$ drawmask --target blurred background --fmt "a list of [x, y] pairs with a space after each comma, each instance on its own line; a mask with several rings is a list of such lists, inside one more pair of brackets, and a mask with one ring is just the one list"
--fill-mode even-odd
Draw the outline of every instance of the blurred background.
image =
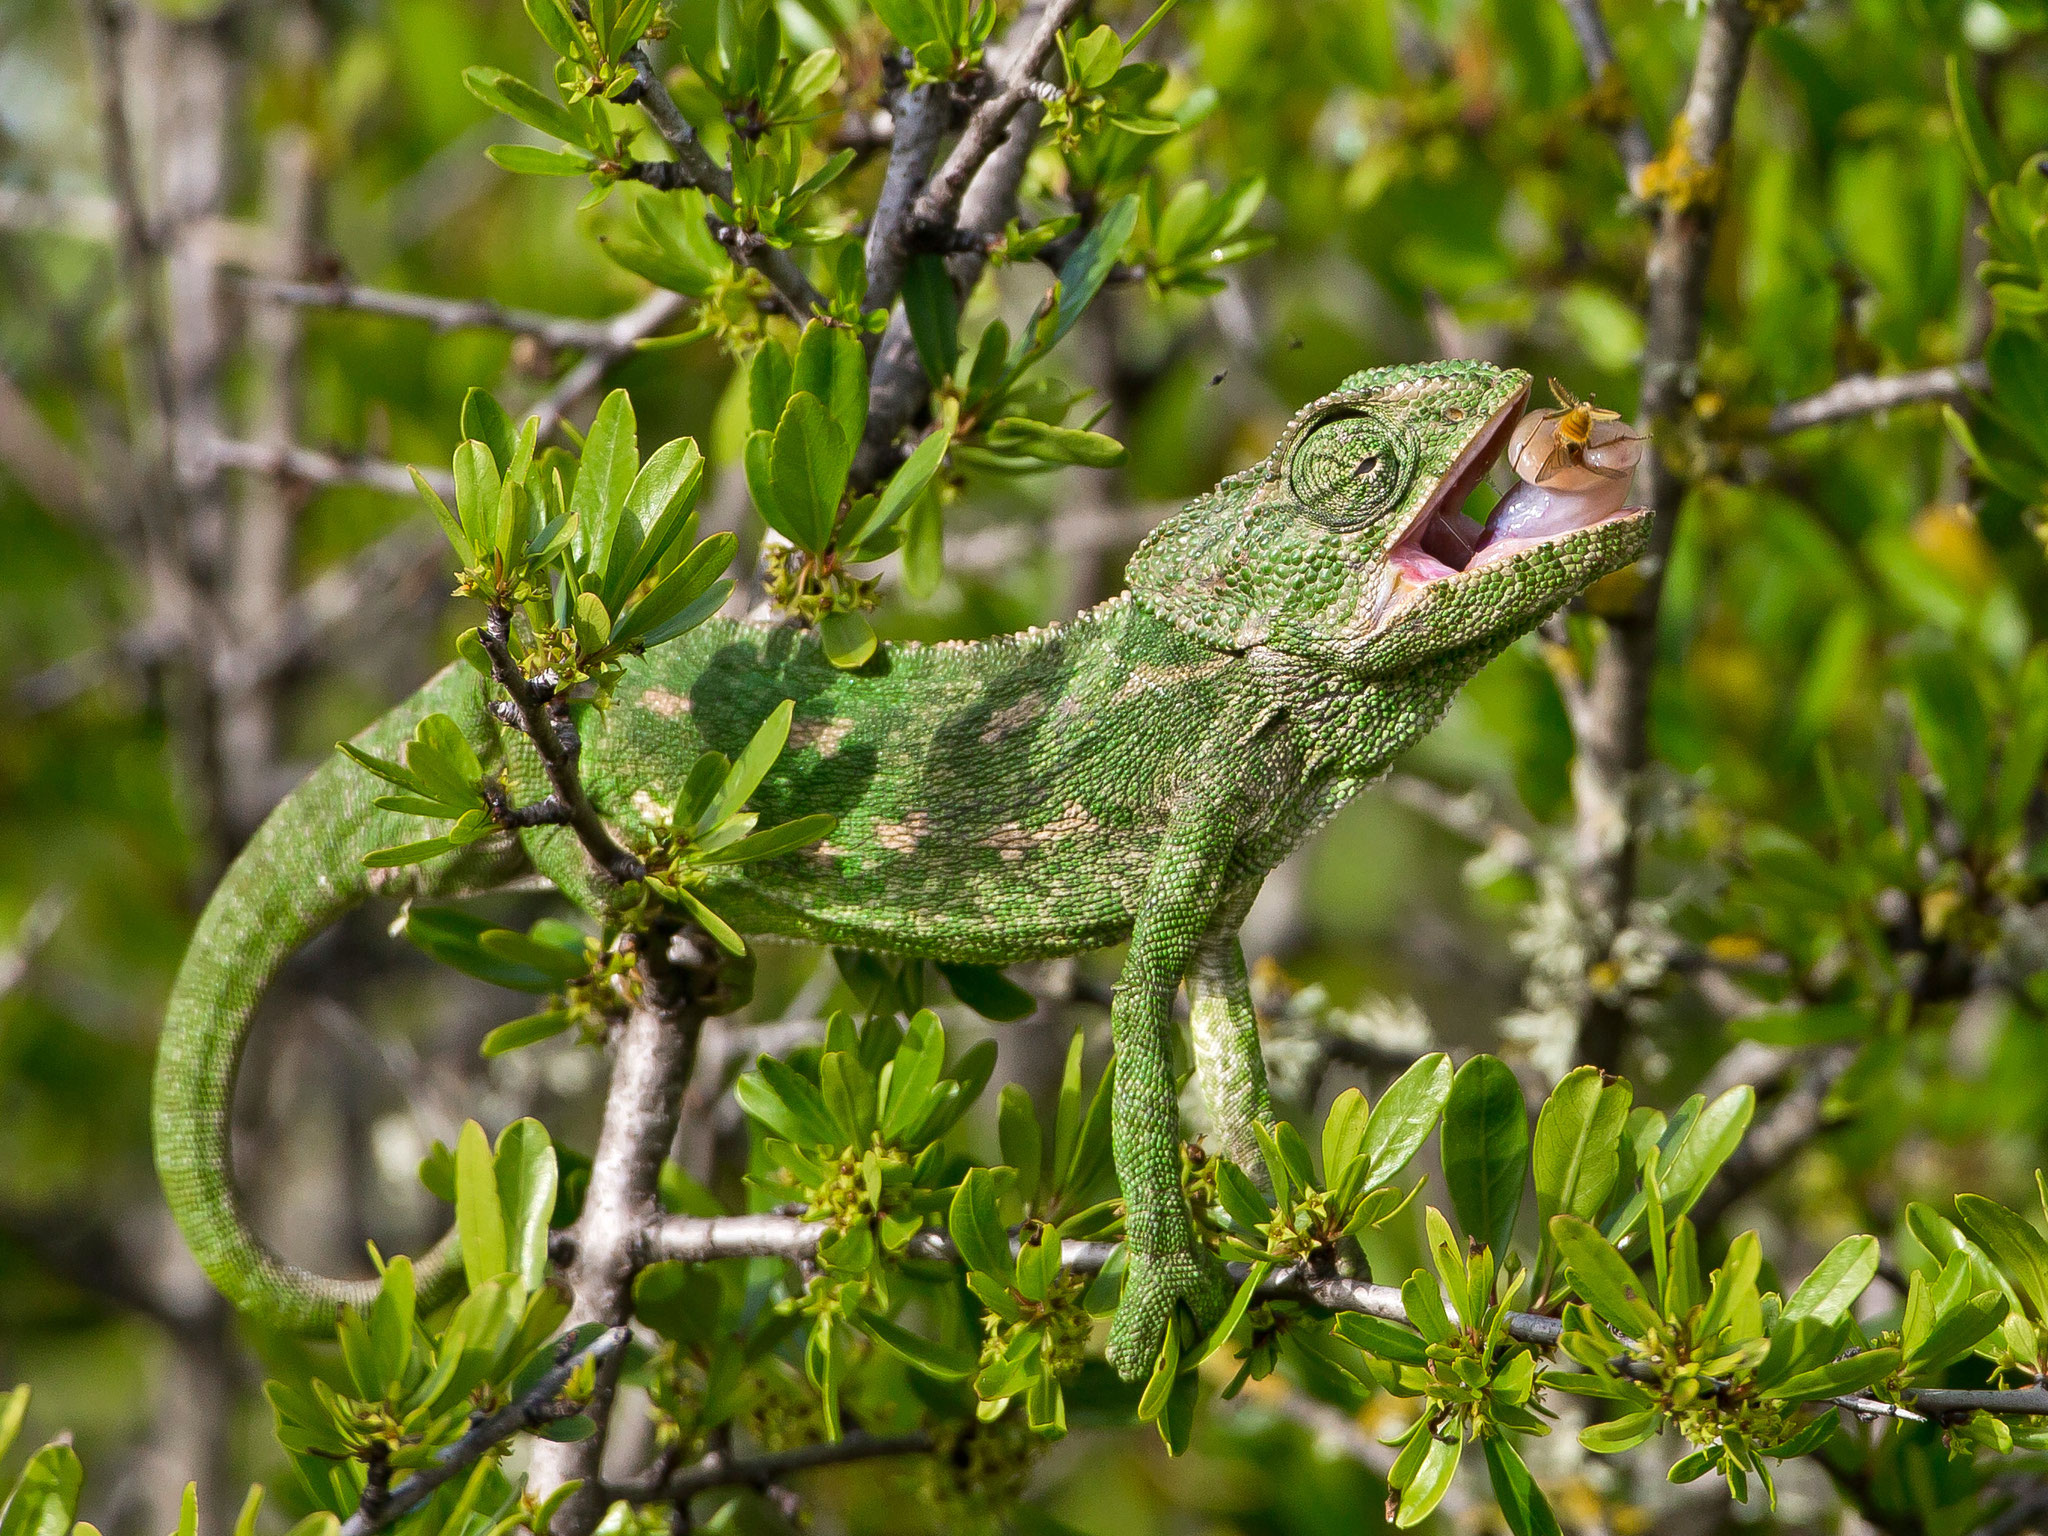
[[[713, 464], [704, 525], [759, 536], [736, 464], [745, 390], [714, 343], [638, 352], [593, 322], [634, 311], [649, 290], [603, 254], [638, 189], [583, 208], [583, 183], [507, 175], [483, 155], [508, 129], [459, 85], [469, 64], [542, 75], [543, 49], [516, 0], [0, 1], [0, 1382], [35, 1386], [28, 1443], [69, 1427], [93, 1476], [83, 1513], [115, 1536], [168, 1530], [188, 1477], [217, 1511], [275, 1468], [260, 1362], [294, 1345], [240, 1327], [193, 1269], [158, 1199], [146, 1141], [148, 1076], [162, 1002], [198, 906], [241, 841], [312, 763], [438, 668], [462, 624], [440, 544], [398, 466], [446, 466], [467, 388], [586, 420], [603, 386], [631, 390], [645, 445], [692, 434]], [[1740, 964], [1788, 947], [1737, 911], [1745, 833], [1764, 824], [1824, 835], [1828, 762], [1882, 784], [1922, 768], [1896, 687], [1898, 658], [1932, 636], [1993, 678], [2012, 675], [2048, 618], [2048, 573], [2019, 496], [1976, 501], [1936, 397], [1787, 434], [1782, 407], [1848, 377], [1969, 363], [1990, 329], [1975, 195], [1943, 82], [1953, 52], [2014, 158], [2048, 142], [2040, 0], [1753, 0], [1761, 19], [1728, 158], [1686, 433], [1670, 443], [1683, 510], [1654, 627], [1641, 881], [1599, 972], [1575, 920], [1575, 732], [1558, 684], [1592, 656], [1587, 619], [1521, 643], [1465, 690], [1442, 728], [1276, 875], [1247, 930], [1285, 1084], [1304, 1105], [1429, 1045], [1505, 1051], [1538, 1082], [1569, 1063], [1592, 996], [1615, 1013], [1642, 1101], [1754, 1078], [1770, 1103], [1807, 1093], [1810, 1126], [1730, 1197], [1794, 1274], [1847, 1230], [1892, 1231], [1906, 1202], [1971, 1187], [2019, 1202], [2048, 1126], [2048, 1042], [2024, 975], [1986, 963], [1932, 1000], [1931, 1027], [1885, 1031], [1875, 1013], [1747, 1027], [1762, 1007]], [[1592, 88], [1564, 8], [1541, 0], [1185, 0], [1147, 46], [1192, 127], [1162, 153], [1172, 177], [1264, 178], [1266, 249], [1204, 296], [1112, 288], [1055, 361], [1105, 402], [1128, 464], [975, 488], [947, 514], [945, 578], [911, 599], [891, 568], [878, 626], [887, 638], [975, 637], [1063, 618], [1117, 591], [1124, 556], [1179, 501], [1263, 454], [1292, 410], [1358, 367], [1435, 356], [1491, 357], [1633, 414], [1640, 399], [1650, 221], [1632, 197], [1609, 130], [1638, 111], [1660, 142], [1681, 101], [1702, 24], [1692, 4], [1615, 0], [1606, 16], [1627, 75]], [[363, 1240], [413, 1250], [444, 1218], [414, 1168], [462, 1120], [541, 1115], [565, 1145], [589, 1147], [602, 1059], [563, 1042], [485, 1063], [477, 1041], [524, 1003], [427, 963], [371, 909], [323, 937], [289, 973], [247, 1067], [235, 1138], [257, 1223], [291, 1256], [331, 1272], [360, 1270]], [[1169, 1467], [1153, 1437], [1078, 1432], [1037, 1470], [1028, 1508], [1087, 1532], [1352, 1530], [1378, 1523], [1386, 1458], [1345, 1408], [1268, 1392], [1206, 1418], [1191, 1461]], [[1560, 1516], [1619, 1532], [1761, 1520], [1720, 1493], [1572, 1466], [1562, 1444]], [[1043, 1084], [1076, 1026], [1103, 1036], [1114, 956], [1019, 975], [1046, 999], [1032, 1023], [1000, 1031], [1004, 1076]], [[879, 27], [848, 0], [789, 0], [790, 25], [849, 37], [833, 135], [858, 150], [856, 205], [880, 178]], [[718, 1091], [760, 1041], [732, 1020], [704, 1054], [679, 1150], [703, 1177], [733, 1179], [738, 1121]], [[753, 1016], [801, 1034], [838, 981], [828, 959], [793, 949], [768, 956]], [[826, 1522], [905, 1530], [930, 1514], [887, 1503], [883, 1474], [851, 1471]], [[338, 306], [357, 286], [535, 311], [556, 321], [430, 303], [415, 318]], [[1835, 1507], [1820, 1473], [1790, 1479], [1778, 1523], [1810, 1524]], [[1013, 269], [974, 302], [1027, 313], [1046, 274]], [[1491, 1512], [1453, 1499], [1442, 1519], [1483, 1525]]]

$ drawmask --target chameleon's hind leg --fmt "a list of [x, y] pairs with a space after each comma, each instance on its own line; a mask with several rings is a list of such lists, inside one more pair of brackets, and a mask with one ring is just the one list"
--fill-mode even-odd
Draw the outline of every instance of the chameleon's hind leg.
[[1235, 927], [1214, 929], [1203, 939], [1187, 977], [1196, 1073], [1223, 1152], [1263, 1188], [1269, 1179], [1252, 1126], [1271, 1121], [1271, 1109], [1267, 1077], [1246, 968]]

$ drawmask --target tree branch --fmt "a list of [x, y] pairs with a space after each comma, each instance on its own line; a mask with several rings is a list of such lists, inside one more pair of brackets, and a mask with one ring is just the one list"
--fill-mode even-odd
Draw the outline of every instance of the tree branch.
[[1766, 430], [1775, 436], [1814, 426], [1924, 402], [1961, 399], [1968, 392], [1988, 389], [1988, 374], [1981, 360], [1940, 367], [1901, 374], [1851, 376], [1813, 395], [1779, 405], [1771, 411]]
[[491, 660], [494, 679], [508, 696], [513, 720], [538, 753], [553, 794], [566, 813], [567, 823], [597, 866], [616, 884], [625, 885], [647, 873], [640, 859], [617, 842], [596, 811], [581, 782], [577, 764], [580, 746], [565, 709], [561, 709], [551, 689], [526, 678], [510, 649], [511, 611], [492, 603], [487, 609], [485, 623], [478, 628], [479, 639]]
[[[700, 1263], [732, 1257], [765, 1256], [797, 1262], [814, 1257], [818, 1240], [829, 1228], [793, 1217], [758, 1214], [715, 1218], [665, 1217], [654, 1224], [646, 1238], [647, 1259]], [[2048, 1415], [2048, 1386], [2016, 1389], [1923, 1389], [1907, 1393], [1908, 1410], [1861, 1394], [1827, 1400], [1851, 1412], [1869, 1417], [1946, 1417], [1980, 1410], [2019, 1415]], [[1257, 1292], [1261, 1298], [1306, 1301], [1332, 1312], [1357, 1312], [1409, 1327], [1402, 1291], [1395, 1287], [1347, 1277], [1318, 1277], [1296, 1266], [1270, 1274]], [[1537, 1313], [1510, 1312], [1507, 1334], [1536, 1350], [1555, 1348], [1563, 1334], [1562, 1319]], [[1119, 1245], [1109, 1242], [1066, 1241], [1062, 1249], [1062, 1264], [1074, 1272], [1100, 1271]], [[934, 1227], [917, 1234], [908, 1253], [914, 1258], [958, 1260], [949, 1237]], [[1239, 1263], [1227, 1266], [1234, 1281], [1242, 1282], [1249, 1266]]]
[[534, 406], [531, 413], [538, 418], [538, 436], [543, 439], [553, 432], [576, 402], [598, 386], [614, 365], [637, 348], [639, 342], [655, 333], [681, 311], [686, 301], [683, 296], [666, 290], [656, 290], [639, 304], [608, 321], [611, 333], [603, 344], [591, 347]]
[[614, 348], [616, 319], [593, 319], [557, 315], [504, 306], [490, 299], [459, 299], [381, 289], [342, 281], [315, 283], [251, 277], [244, 282], [251, 295], [273, 303], [367, 314], [424, 322], [437, 333], [468, 329], [494, 329], [533, 338], [550, 347], [589, 350]]
[[489, 1416], [477, 1418], [461, 1438], [435, 1455], [432, 1463], [375, 1499], [367, 1489], [359, 1509], [339, 1527], [339, 1536], [372, 1536], [420, 1506], [435, 1490], [466, 1471], [491, 1450], [522, 1431], [528, 1431], [583, 1410], [581, 1405], [562, 1402], [559, 1396], [573, 1373], [586, 1361], [615, 1366], [631, 1336], [629, 1328], [615, 1327], [560, 1359], [520, 1398]]
[[[1634, 901], [1642, 824], [1639, 784], [1648, 759], [1648, 705], [1656, 658], [1657, 617], [1677, 516], [1687, 485], [1685, 447], [1661, 448], [1654, 434], [1645, 457], [1649, 504], [1658, 512], [1648, 549], [1636, 568], [1641, 582], [1627, 609], [1610, 617], [1586, 681], [1563, 690], [1578, 749], [1572, 769], [1575, 815], [1573, 848], [1580, 913], [1592, 958], [1604, 958], [1626, 924]], [[1696, 184], [1685, 195], [1669, 194], [1657, 203], [1656, 228], [1646, 265], [1648, 316], [1640, 406], [1655, 435], [1681, 437], [1691, 430], [1688, 408], [1696, 386], [1707, 273], [1716, 225], [1719, 178], [1757, 19], [1746, 0], [1711, 0], [1671, 154], [1693, 168]], [[1615, 1070], [1629, 1029], [1624, 1002], [1590, 986], [1579, 1012], [1576, 1059]]]
[[918, 197], [909, 216], [913, 235], [949, 231], [955, 227], [970, 183], [1006, 135], [1011, 120], [1026, 103], [1035, 99], [1034, 84], [1053, 54], [1058, 34], [1083, 8], [1086, 0], [1048, 0], [1032, 33], [1019, 50], [1006, 59], [996, 93], [976, 109], [947, 160]]
[[[213, 467], [267, 475], [314, 487], [358, 485], [411, 499], [418, 494], [407, 468], [390, 461], [287, 444], [265, 444], [219, 436], [187, 446], [192, 457], [206, 460]], [[453, 476], [442, 470], [425, 470], [422, 477], [446, 500], [453, 497]]]
[[[1595, 93], [1625, 86], [1600, 7], [1600, 0], [1559, 0], [1571, 26]], [[1611, 129], [1631, 187], [1654, 155], [1651, 139], [1639, 116], [1630, 110]]]
[[1861, 1055], [1857, 1044], [1839, 1044], [1817, 1054], [1794, 1087], [1779, 1100], [1761, 1123], [1753, 1125], [1696, 1203], [1690, 1217], [1702, 1233], [1711, 1228], [1734, 1202], [1789, 1164], [1794, 1157], [1832, 1125], [1825, 1108], [1833, 1087]]
[[[894, 304], [912, 253], [911, 231], [914, 206], [927, 185], [947, 121], [949, 97], [947, 87], [936, 83], [898, 90], [894, 98], [894, 131], [883, 185], [870, 225], [866, 248], [866, 288], [863, 309], [885, 309]], [[870, 337], [871, 352], [880, 338]]]
[[728, 1450], [715, 1451], [660, 1481], [645, 1479], [609, 1484], [604, 1491], [607, 1498], [623, 1498], [636, 1503], [662, 1502], [681, 1503], [699, 1493], [719, 1487], [747, 1486], [760, 1488], [774, 1484], [789, 1474], [819, 1467], [867, 1460], [927, 1454], [934, 1448], [931, 1434], [922, 1431], [890, 1436], [849, 1433], [836, 1442], [820, 1442], [741, 1458]]
[[[633, 1278], [646, 1261], [647, 1237], [660, 1213], [656, 1195], [659, 1171], [675, 1136], [681, 1096], [691, 1076], [695, 1047], [716, 969], [713, 957], [698, 950], [695, 934], [664, 924], [640, 936], [639, 995], [617, 1037], [611, 1079], [584, 1206], [566, 1242], [567, 1277], [575, 1296], [567, 1327], [595, 1322], [616, 1328], [630, 1320]], [[536, 1448], [531, 1476], [536, 1493], [542, 1497], [573, 1479], [583, 1486], [564, 1503], [551, 1524], [552, 1536], [588, 1536], [607, 1503], [598, 1478], [619, 1360], [601, 1364], [588, 1411], [599, 1432], [572, 1444], [544, 1443]]]
[[[642, 47], [636, 46], [624, 59], [635, 70], [637, 100], [676, 160], [675, 184], [689, 186], [729, 201], [733, 190], [730, 173], [709, 155]], [[745, 233], [715, 218], [708, 221], [720, 241], [767, 277], [796, 321], [801, 323], [826, 302], [787, 251], [743, 238]]]

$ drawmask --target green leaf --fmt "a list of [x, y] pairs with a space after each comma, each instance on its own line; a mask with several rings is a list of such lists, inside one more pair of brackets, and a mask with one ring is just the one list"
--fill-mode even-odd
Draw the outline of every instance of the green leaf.
[[32, 1390], [26, 1383], [18, 1385], [0, 1398], [0, 1460], [4, 1460], [16, 1439], [24, 1421]]
[[525, 81], [498, 69], [473, 65], [463, 72], [463, 82], [472, 95], [497, 110], [547, 135], [582, 148], [589, 148], [584, 123], [563, 104], [547, 96]]
[[[74, 1522], [83, 1479], [83, 1467], [69, 1443], [58, 1442], [43, 1446], [30, 1457], [16, 1481], [0, 1520], [0, 1536], [68, 1536]], [[192, 1495], [188, 1484], [187, 1499]]]
[[1946, 82], [1951, 112], [1957, 131], [1957, 142], [1967, 168], [1980, 193], [1988, 193], [1995, 184], [2011, 180], [2011, 171], [1973, 83], [1966, 72], [1972, 67], [1963, 55], [1951, 53], [1946, 60]]
[[480, 1044], [480, 1054], [488, 1060], [562, 1034], [572, 1026], [574, 1018], [566, 1012], [552, 1010], [515, 1019], [488, 1032]]
[[1596, 1220], [1613, 1188], [1620, 1168], [1620, 1144], [1633, 1093], [1626, 1081], [1607, 1082], [1598, 1067], [1578, 1067], [1559, 1081], [1538, 1115], [1533, 1148], [1533, 1167], [1543, 1248], [1548, 1251], [1550, 1218], [1562, 1212]]
[[1421, 1366], [1428, 1364], [1427, 1346], [1420, 1334], [1393, 1322], [1366, 1313], [1339, 1313], [1335, 1319], [1335, 1330], [1349, 1342], [1369, 1355], [1402, 1364]]
[[648, 1265], [635, 1276], [632, 1290], [634, 1315], [664, 1337], [687, 1346], [711, 1342], [717, 1336], [724, 1291], [716, 1273], [711, 1267], [670, 1261]]
[[2003, 751], [1992, 813], [1991, 828], [1996, 835], [2011, 836], [2021, 829], [2027, 809], [2041, 783], [2044, 763], [2048, 763], [2048, 645], [2036, 644], [2021, 665], [2014, 687], [2011, 729]]
[[941, 1380], [966, 1381], [976, 1373], [977, 1356], [963, 1350], [952, 1349], [927, 1339], [875, 1312], [862, 1308], [854, 1312], [854, 1320], [872, 1338], [916, 1369]]
[[1840, 1241], [1809, 1275], [1783, 1307], [1780, 1321], [1809, 1316], [1826, 1325], [1842, 1319], [1875, 1277], [1881, 1254], [1876, 1237], [1856, 1234]]
[[[610, 632], [609, 644], [620, 649], [637, 644], [654, 645], [701, 622], [723, 604], [723, 596], [707, 608], [703, 600], [719, 589], [718, 574], [728, 566], [737, 550], [737, 540], [731, 533], [721, 532], [703, 540], [640, 599], [628, 606]], [[701, 610], [700, 616], [679, 628], [675, 627], [678, 619]], [[729, 594], [729, 582], [722, 590]]]
[[458, 516], [466, 541], [476, 558], [491, 547], [494, 520], [501, 490], [500, 474], [489, 448], [480, 442], [465, 441], [455, 451], [453, 466]]
[[1559, 1536], [1559, 1526], [1543, 1494], [1506, 1434], [1482, 1437], [1481, 1442], [1489, 1476], [1503, 1519], [1514, 1536]]
[[676, 900], [719, 946], [734, 956], [743, 956], [746, 951], [744, 939], [727, 921], [687, 888], [678, 888]]
[[935, 387], [944, 384], [959, 363], [958, 306], [951, 278], [943, 258], [927, 252], [914, 257], [905, 272], [902, 291], [904, 311], [917, 352], [929, 382]]
[[362, 866], [370, 869], [403, 867], [424, 862], [447, 852], [456, 846], [450, 838], [442, 836], [376, 850], [362, 857]]
[[489, 1143], [480, 1123], [465, 1121], [455, 1151], [456, 1181], [456, 1217], [465, 1274], [472, 1292], [509, 1269], [503, 1211], [499, 1202], [496, 1172]]
[[792, 390], [793, 362], [783, 346], [770, 338], [757, 350], [748, 372], [749, 419], [753, 430], [772, 433], [781, 417]]
[[859, 442], [867, 421], [868, 387], [865, 353], [859, 338], [846, 328], [813, 321], [805, 326], [794, 363], [790, 388], [793, 393], [809, 393], [823, 403], [831, 420], [851, 444]]
[[492, 928], [478, 936], [478, 944], [485, 952], [514, 966], [530, 969], [558, 984], [564, 984], [580, 980], [590, 968], [580, 947], [573, 952], [553, 944], [541, 943], [526, 935], [509, 930]]
[[937, 961], [936, 966], [960, 1001], [982, 1017], [997, 1022], [1013, 1022], [1027, 1017], [1037, 1008], [1037, 1001], [1032, 993], [1013, 982], [996, 966]]
[[[1673, 1118], [1660, 1141], [1659, 1185], [1667, 1224], [1689, 1210], [1722, 1165], [1740, 1144], [1754, 1113], [1755, 1093], [1746, 1083], [1726, 1092], [1702, 1107], [1696, 1094]], [[1615, 1241], [1630, 1241], [1646, 1210], [1646, 1199], [1639, 1190], [1605, 1226]]]
[[1029, 1093], [1019, 1084], [1011, 1083], [1003, 1086], [999, 1095], [998, 1122], [999, 1145], [1004, 1163], [1017, 1172], [1016, 1194], [1028, 1208], [1037, 1190], [1043, 1166], [1042, 1132]]
[[691, 860], [701, 866], [729, 865], [777, 857], [801, 847], [816, 843], [829, 836], [837, 824], [837, 817], [824, 813], [815, 813], [755, 832], [737, 841]]
[[986, 1169], [971, 1169], [960, 1185], [950, 1206], [948, 1226], [956, 1248], [970, 1268], [992, 1276], [1005, 1285], [1014, 1285], [1016, 1276], [1007, 1234], [999, 1216], [993, 1179]]
[[596, 163], [586, 156], [575, 151], [520, 144], [499, 144], [485, 147], [485, 157], [502, 169], [515, 174], [563, 177], [580, 177], [590, 174]]
[[[499, 1133], [494, 1156], [499, 1206], [505, 1221], [507, 1267], [520, 1275], [529, 1291], [537, 1291], [547, 1278], [549, 1222], [556, 1203], [558, 1173], [553, 1145], [546, 1129], [538, 1120], [529, 1117], [514, 1121]], [[460, 1149], [458, 1145], [458, 1198], [460, 1194]]]
[[986, 434], [988, 445], [998, 452], [1035, 458], [1044, 462], [1106, 468], [1123, 464], [1128, 456], [1124, 446], [1114, 438], [1090, 431], [1053, 425], [1022, 416], [1009, 416], [992, 423]]
[[582, 454], [570, 501], [577, 529], [573, 546], [585, 572], [604, 573], [618, 525], [640, 468], [634, 407], [625, 389], [615, 389], [602, 402], [584, 440]]
[[1447, 1440], [1430, 1436], [1428, 1447], [1412, 1480], [1402, 1489], [1394, 1520], [1396, 1529], [1410, 1529], [1429, 1516], [1449, 1490], [1462, 1454], [1462, 1435], [1459, 1431], [1459, 1438]]
[[1552, 1238], [1569, 1271], [1577, 1292], [1609, 1326], [1626, 1335], [1638, 1336], [1659, 1324], [1660, 1316], [1645, 1297], [1642, 1286], [1631, 1268], [1599, 1230], [1583, 1218], [1562, 1213], [1551, 1220]]
[[1169, 1319], [1160, 1351], [1156, 1358], [1153, 1370], [1141, 1395], [1136, 1415], [1140, 1422], [1155, 1421], [1165, 1409], [1179, 1372], [1181, 1353], [1180, 1331], [1177, 1319]]
[[2048, 1322], [2048, 1244], [2027, 1220], [1996, 1202], [1972, 1193], [1957, 1196], [1956, 1207], [1962, 1226], [1994, 1262], [2012, 1286], [2028, 1317], [2037, 1324]]
[[1529, 1161], [1529, 1126], [1519, 1084], [1512, 1071], [1495, 1057], [1479, 1054], [1456, 1072], [1443, 1113], [1442, 1163], [1453, 1206], [1466, 1235], [1505, 1256], [1522, 1200]]
[[1354, 1087], [1344, 1090], [1332, 1104], [1325, 1119], [1321, 1135], [1324, 1185], [1331, 1193], [1340, 1210], [1348, 1208], [1350, 1203], [1362, 1190], [1362, 1181], [1368, 1165], [1363, 1151], [1370, 1112], [1365, 1095]]
[[850, 551], [858, 551], [865, 543], [890, 529], [916, 502], [936, 475], [951, 441], [951, 433], [941, 426], [928, 433], [891, 478], [860, 528], [844, 536], [844, 545]]
[[828, 662], [835, 667], [843, 669], [857, 668], [867, 662], [875, 653], [878, 642], [874, 629], [865, 615], [855, 611], [832, 611], [823, 617], [819, 625], [820, 645]]
[[1052, 330], [1035, 351], [1046, 351], [1070, 330], [1112, 272], [1136, 225], [1140, 210], [1140, 198], [1133, 192], [1118, 200], [1068, 257], [1059, 274], [1060, 297]]
[[785, 531], [801, 549], [820, 554], [832, 543], [839, 505], [852, 459], [849, 439], [828, 416], [818, 397], [798, 391], [792, 394], [776, 427], [769, 450], [769, 475], [774, 502], [788, 525]]
[[1940, 644], [1922, 647], [1909, 661], [1907, 688], [1917, 734], [1950, 808], [1967, 836], [1982, 832], [1989, 777], [1990, 729], [1977, 688], [1954, 649]]
[[1655, 1409], [1648, 1409], [1603, 1423], [1589, 1426], [1580, 1432], [1579, 1439], [1584, 1447], [1597, 1453], [1616, 1454], [1632, 1449], [1646, 1442], [1659, 1431], [1661, 1414]]
[[737, 813], [754, 793], [778, 759], [787, 741], [794, 708], [793, 701], [785, 699], [769, 713], [727, 773], [722, 785], [693, 829], [695, 835], [702, 835]]
[[1858, 1392], [1889, 1376], [1898, 1367], [1900, 1352], [1892, 1347], [1870, 1350], [1799, 1373], [1766, 1389], [1762, 1395], [1767, 1398], [1798, 1400], [1824, 1399]]
[[887, 1141], [900, 1142], [925, 1114], [943, 1069], [946, 1046], [945, 1032], [937, 1015], [928, 1009], [920, 1009], [911, 1017], [893, 1058], [882, 1111], [882, 1130]]
[[1434, 1127], [1450, 1092], [1453, 1074], [1448, 1056], [1440, 1052], [1420, 1058], [1388, 1088], [1369, 1118], [1363, 1149], [1369, 1165], [1362, 1184], [1368, 1188], [1384, 1183], [1408, 1164]]

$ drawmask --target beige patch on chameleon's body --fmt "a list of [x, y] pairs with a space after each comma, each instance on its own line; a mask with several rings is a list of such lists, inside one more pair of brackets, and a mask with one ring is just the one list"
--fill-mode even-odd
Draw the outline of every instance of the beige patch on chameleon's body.
[[882, 821], [874, 824], [873, 834], [876, 844], [889, 851], [900, 853], [914, 852], [931, 827], [928, 813], [919, 811], [911, 813], [901, 821]]
[[856, 724], [852, 719], [835, 717], [824, 719], [806, 719], [792, 721], [787, 742], [790, 747], [814, 749], [821, 757], [829, 759], [835, 755]]
[[662, 718], [671, 720], [691, 712], [692, 704], [688, 698], [668, 690], [659, 688], [649, 688], [641, 694], [638, 701], [642, 707]]
[[1233, 658], [1227, 654], [1220, 653], [1193, 665], [1174, 667], [1160, 666], [1150, 662], [1140, 662], [1111, 698], [1111, 704], [1121, 703], [1144, 694], [1203, 680], [1216, 674], [1228, 666]]
[[1047, 706], [1043, 693], [1035, 690], [1011, 704], [993, 712], [978, 739], [984, 745], [994, 745], [1015, 732], [1026, 727], [1045, 713]]

